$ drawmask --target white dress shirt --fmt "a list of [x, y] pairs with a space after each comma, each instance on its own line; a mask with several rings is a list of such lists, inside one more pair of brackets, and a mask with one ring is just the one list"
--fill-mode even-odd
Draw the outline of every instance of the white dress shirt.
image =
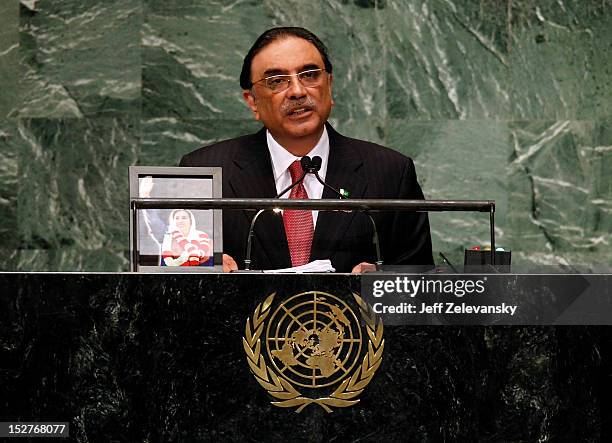
[[[301, 157], [296, 157], [278, 143], [273, 137], [269, 131], [266, 131], [267, 143], [271, 157], [277, 193], [278, 194], [292, 184], [291, 177], [288, 168], [296, 160], [301, 160]], [[329, 154], [329, 138], [325, 126], [323, 132], [318, 142], [307, 155], [311, 158], [315, 156], [321, 157], [322, 161], [321, 167], [319, 171], [319, 175], [324, 182], [325, 180]], [[307, 174], [304, 180], [304, 186], [310, 200], [311, 199], [321, 199], [323, 192], [323, 185], [316, 178], [313, 174]], [[316, 227], [318, 211], [312, 211], [313, 221], [313, 226]], [[280, 198], [288, 198], [291, 190], [284, 195]]]

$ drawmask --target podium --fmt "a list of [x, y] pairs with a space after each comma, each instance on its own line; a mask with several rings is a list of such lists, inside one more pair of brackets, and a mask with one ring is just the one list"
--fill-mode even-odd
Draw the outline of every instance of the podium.
[[317, 405], [309, 405], [300, 412], [271, 405], [272, 398], [253, 378], [242, 343], [246, 322], [268, 294], [289, 295], [309, 290], [323, 291], [347, 300], [361, 286], [358, 275], [97, 274], [0, 273], [3, 295], [0, 299], [0, 418], [4, 421], [69, 421], [71, 441], [444, 441], [569, 439], [576, 441], [596, 441], [610, 435], [612, 331], [605, 327], [533, 327], [385, 326], [385, 352], [379, 369], [354, 406], [334, 409], [330, 414]]

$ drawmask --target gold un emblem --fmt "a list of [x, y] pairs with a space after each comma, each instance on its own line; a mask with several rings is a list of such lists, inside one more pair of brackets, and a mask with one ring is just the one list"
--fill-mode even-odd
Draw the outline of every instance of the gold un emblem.
[[332, 412], [332, 407], [348, 407], [360, 402], [358, 397], [370, 382], [381, 363], [384, 346], [382, 319], [377, 319], [371, 307], [358, 295], [353, 293], [365, 326], [363, 335], [360, 320], [348, 304], [336, 296], [318, 291], [310, 291], [294, 295], [278, 305], [272, 312], [272, 306], [276, 293], [272, 294], [256, 307], [252, 317], [247, 319], [243, 344], [248, 363], [257, 382], [276, 400], [271, 402], [275, 406], [290, 408], [295, 407], [297, 412], [301, 412], [308, 404], [316, 403], [328, 412]]

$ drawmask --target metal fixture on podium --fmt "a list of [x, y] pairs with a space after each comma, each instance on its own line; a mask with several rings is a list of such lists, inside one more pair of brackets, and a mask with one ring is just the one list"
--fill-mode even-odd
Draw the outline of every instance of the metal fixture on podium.
[[[132, 198], [130, 202], [132, 221], [137, 232], [138, 222], [137, 211], [141, 209], [171, 209], [175, 208], [194, 209], [270, 210], [279, 209], [303, 209], [325, 211], [353, 211], [376, 212], [388, 211], [427, 212], [488, 212], [490, 225], [491, 255], [491, 263], [495, 266], [495, 201], [491, 200], [412, 200], [390, 199], [309, 199], [243, 198], [170, 199]], [[136, 270], [139, 246], [137, 234], [133, 238], [131, 253], [132, 271]]]

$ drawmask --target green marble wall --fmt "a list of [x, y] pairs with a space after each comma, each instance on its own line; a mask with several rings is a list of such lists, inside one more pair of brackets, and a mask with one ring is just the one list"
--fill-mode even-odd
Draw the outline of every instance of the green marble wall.
[[[413, 157], [427, 198], [465, 198], [497, 200], [497, 242], [513, 250], [516, 265], [559, 264], [597, 269], [612, 262], [612, 0], [325, 0], [321, 1], [281, 0], [244, 1], [228, 0], [3, 0], [0, 5], [0, 268], [4, 270], [64, 270], [109, 271], [127, 270], [128, 226], [127, 166], [132, 165], [175, 165], [183, 154], [202, 145], [257, 129], [243, 102], [237, 80], [243, 56], [256, 36], [272, 25], [299, 25], [313, 30], [329, 45], [334, 65], [336, 102], [331, 121], [341, 133], [385, 144]], [[449, 213], [431, 215], [434, 248], [460, 263], [464, 247], [488, 241], [488, 216]]]

